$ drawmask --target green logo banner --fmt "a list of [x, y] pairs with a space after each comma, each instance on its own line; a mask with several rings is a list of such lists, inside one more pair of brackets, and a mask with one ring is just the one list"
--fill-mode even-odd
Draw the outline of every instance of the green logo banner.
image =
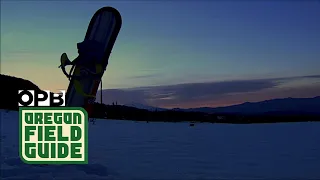
[[19, 134], [20, 157], [26, 164], [88, 164], [88, 116], [85, 109], [76, 107], [21, 107], [19, 110]]

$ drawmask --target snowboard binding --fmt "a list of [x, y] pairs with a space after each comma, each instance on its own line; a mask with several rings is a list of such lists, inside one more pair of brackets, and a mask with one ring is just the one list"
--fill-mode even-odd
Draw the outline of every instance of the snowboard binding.
[[[61, 63], [59, 67], [60, 69], [61, 67], [62, 71], [69, 80], [70, 82], [73, 77], [74, 79], [74, 84], [76, 91], [86, 97], [96, 98], [94, 97], [96, 96], [86, 94], [83, 90], [81, 85], [80, 80], [85, 78], [88, 77], [93, 77], [91, 76], [98, 78], [103, 72], [102, 66], [96, 63], [95, 72], [88, 68], [80, 64], [77, 64], [79, 56], [74, 60], [72, 61], [71, 62], [66, 53], [63, 53], [61, 56], [60, 61]], [[72, 65], [71, 69], [70, 70], [68, 74], [65, 67], [70, 65]], [[75, 66], [80, 66], [81, 68], [76, 69]]]
[[[96, 76], [100, 77], [103, 74], [104, 70], [102, 67], [102, 65], [97, 63], [98, 59], [101, 59], [103, 54], [103, 48], [104, 48], [102, 44], [92, 40], [88, 40], [77, 44], [79, 56], [76, 58], [71, 62], [66, 53], [61, 54], [60, 63], [59, 69], [60, 67], [67, 78], [71, 80], [72, 77], [80, 78], [83, 77], [92, 76]], [[75, 68], [75, 66], [80, 67], [80, 72], [76, 73], [72, 75]], [[69, 65], [72, 65], [72, 68], [71, 68], [69, 73], [67, 73], [65, 67]]]

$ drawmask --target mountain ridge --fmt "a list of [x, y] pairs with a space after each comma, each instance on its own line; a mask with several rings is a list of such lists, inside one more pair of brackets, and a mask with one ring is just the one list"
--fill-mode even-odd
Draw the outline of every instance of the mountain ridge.
[[229, 106], [221, 107], [201, 107], [197, 108], [179, 109], [185, 111], [194, 111], [210, 113], [228, 113], [251, 114], [261, 114], [274, 112], [275, 113], [279, 112], [296, 113], [303, 113], [320, 114], [320, 96], [309, 98], [294, 98], [290, 97], [286, 98], [279, 98], [267, 100], [256, 102], [246, 102], [239, 104]]
[[139, 109], [143, 109], [151, 111], [161, 111], [168, 110], [168, 109], [157, 107], [147, 105], [140, 103], [132, 102], [130, 103], [124, 104], [124, 106], [134, 107]]
[[320, 96], [317, 96], [309, 98], [295, 98], [291, 97], [285, 98], [280, 98], [265, 100], [257, 102], [246, 102], [239, 104], [221, 107], [209, 107], [187, 108], [188, 109], [182, 108], [174, 108], [170, 109], [162, 108], [146, 105], [140, 103], [136, 103], [126, 104], [124, 105], [134, 107], [140, 109], [144, 109], [153, 111], [156, 110], [171, 110], [175, 111], [194, 112], [217, 113], [226, 113], [249, 114], [256, 114], [275, 113], [279, 114], [284, 113], [284, 114], [297, 113], [303, 113], [320, 114]]
[[295, 98], [291, 97], [285, 98], [280, 98], [265, 100], [257, 102], [246, 102], [239, 104], [221, 107], [210, 107], [188, 108], [187, 109], [181, 108], [176, 108], [170, 109], [162, 108], [146, 105], [140, 103], [136, 103], [124, 104], [127, 106], [153, 111], [158, 110], [158, 111], [167, 110], [179, 111], [188, 112], [198, 112], [211, 113], [244, 114], [248, 115], [249, 114], [266, 114], [270, 113], [279, 114], [320, 114], [320, 96], [317, 96], [309, 98]]

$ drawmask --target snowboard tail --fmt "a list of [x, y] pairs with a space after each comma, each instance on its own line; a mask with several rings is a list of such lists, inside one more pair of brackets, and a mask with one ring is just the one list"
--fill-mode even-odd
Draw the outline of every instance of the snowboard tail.
[[[61, 58], [61, 63], [62, 69], [70, 81], [66, 95], [66, 105], [70, 107], [84, 107], [88, 112], [89, 117], [92, 114], [93, 106], [98, 88], [105, 70], [108, 64], [108, 60], [122, 24], [121, 14], [115, 9], [111, 7], [103, 7], [94, 14], [90, 22], [83, 43], [77, 43], [79, 55], [71, 64], [66, 55]], [[65, 73], [65, 66], [73, 64], [69, 74]]]

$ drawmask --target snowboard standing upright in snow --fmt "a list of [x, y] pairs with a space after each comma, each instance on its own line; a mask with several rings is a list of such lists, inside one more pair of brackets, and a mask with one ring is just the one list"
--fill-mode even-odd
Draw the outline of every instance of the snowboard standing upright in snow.
[[[66, 95], [66, 105], [70, 107], [84, 107], [87, 111], [89, 115], [91, 114], [96, 95], [101, 79], [108, 64], [108, 60], [112, 49], [122, 25], [122, 21], [120, 13], [115, 9], [111, 7], [103, 7], [96, 12], [92, 18], [88, 27], [84, 41], [77, 44], [79, 56], [71, 62], [65, 52], [61, 56], [61, 64], [60, 66], [63, 72], [70, 80]], [[73, 65], [69, 73], [67, 73], [65, 67], [68, 65]]]

